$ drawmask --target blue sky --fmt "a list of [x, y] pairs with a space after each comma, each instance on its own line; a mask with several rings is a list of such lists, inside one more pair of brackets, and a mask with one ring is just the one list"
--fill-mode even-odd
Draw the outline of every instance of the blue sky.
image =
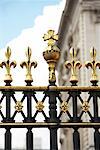
[[[52, 29], [55, 30], [55, 34], [58, 31], [61, 15], [64, 8], [65, 2], [67, 0], [0, 0], [0, 58], [1, 62], [4, 58], [4, 51], [6, 51], [7, 46], [11, 46], [10, 47], [12, 51], [12, 60], [16, 60], [18, 68], [12, 69], [11, 75], [12, 73], [13, 83], [14, 86], [19, 85], [25, 85], [25, 81], [24, 83], [26, 73], [26, 69], [22, 70], [19, 66], [21, 62], [22, 61], [26, 60], [25, 54], [25, 50], [26, 50], [28, 45], [32, 50], [32, 59], [33, 61], [37, 61], [38, 64], [36, 69], [33, 68], [32, 72], [33, 80], [33, 85], [41, 86], [46, 85], [48, 85], [48, 67], [43, 57], [43, 52], [47, 46], [47, 43], [43, 41], [43, 37], [44, 33], [47, 33], [48, 29]], [[21, 128], [21, 133], [20, 130], [14, 130], [13, 132], [13, 136], [15, 136], [15, 140], [13, 143], [13, 147], [22, 148], [25, 146], [25, 133]], [[38, 130], [34, 130], [34, 137], [41, 137], [42, 141], [42, 148], [45, 149], [49, 149], [49, 136], [48, 132], [42, 129], [41, 131], [37, 129]], [[3, 79], [4, 81], [5, 69], [1, 69], [3, 70], [0, 70], [0, 84], [2, 85], [4, 84]], [[3, 147], [4, 143], [2, 142], [4, 142], [3, 138], [0, 138], [0, 147]], [[18, 120], [19, 122], [20, 118], [18, 115]], [[39, 119], [43, 119], [39, 116], [38, 115]], [[41, 135], [43, 135], [47, 138], [42, 138], [44, 137]], [[41, 99], [40, 96], [38, 99], [42, 100]], [[17, 142], [18, 140], [19, 144]], [[20, 133], [20, 138], [19, 136]]]
[[62, 0], [0, 0], [0, 48], [2, 48], [11, 40], [15, 37], [19, 35], [23, 29], [32, 27], [34, 25], [34, 21], [36, 17], [36, 16], [41, 15], [43, 10], [44, 6], [49, 5], [53, 5], [57, 4]]

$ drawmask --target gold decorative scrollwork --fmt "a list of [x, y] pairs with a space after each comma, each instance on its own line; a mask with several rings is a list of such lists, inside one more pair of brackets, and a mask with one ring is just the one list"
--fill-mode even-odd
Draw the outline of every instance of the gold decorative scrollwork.
[[65, 101], [62, 102], [60, 107], [62, 112], [64, 113], [68, 111], [69, 107], [67, 102]]
[[88, 102], [86, 101], [84, 101], [82, 105], [82, 109], [85, 113], [89, 111], [90, 106]]
[[44, 106], [42, 101], [38, 101], [36, 107], [36, 108], [39, 112], [43, 111]]
[[22, 111], [23, 106], [21, 101], [17, 101], [15, 107], [15, 109], [18, 113]]

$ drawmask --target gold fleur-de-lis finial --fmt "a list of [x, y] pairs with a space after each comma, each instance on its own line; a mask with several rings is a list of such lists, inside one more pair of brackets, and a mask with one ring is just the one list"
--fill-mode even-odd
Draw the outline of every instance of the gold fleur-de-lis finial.
[[16, 65], [16, 61], [14, 61], [10, 62], [11, 52], [11, 51], [10, 47], [7, 47], [7, 52], [6, 50], [5, 55], [7, 60], [2, 62], [0, 65], [0, 67], [4, 68], [2, 67], [5, 66], [6, 70], [7, 73], [6, 73], [4, 81], [7, 82], [9, 81], [10, 83], [12, 80], [11, 71], [11, 67], [12, 65], [15, 69]]
[[54, 34], [54, 30], [48, 30], [47, 34], [44, 34], [43, 38], [45, 42], [46, 40], [48, 42], [48, 46], [53, 46], [55, 43], [55, 41], [58, 41], [58, 34]]
[[37, 62], [35, 61], [31, 61], [31, 56], [32, 52], [29, 46], [26, 52], [27, 61], [22, 62], [20, 65], [23, 69], [24, 65], [26, 68], [26, 77], [25, 81], [31, 81], [32, 83], [33, 79], [32, 77], [31, 70], [32, 66], [34, 66], [35, 69], [37, 65]]
[[70, 67], [71, 69], [71, 75], [70, 82], [73, 83], [77, 83], [78, 81], [77, 77], [77, 73], [76, 68], [78, 67], [80, 69], [82, 65], [81, 65], [80, 61], [77, 61], [76, 58], [76, 52], [73, 47], [70, 49], [70, 53], [72, 60], [70, 61], [66, 61], [65, 63], [65, 67], [68, 68]]
[[98, 66], [100, 69], [100, 62], [98, 61], [96, 61], [96, 49], [93, 47], [90, 51], [90, 56], [91, 54], [92, 61], [87, 61], [85, 64], [85, 65], [87, 68], [91, 67], [92, 69], [92, 77], [90, 81], [93, 82], [97, 82], [98, 80], [97, 76], [96, 69]]

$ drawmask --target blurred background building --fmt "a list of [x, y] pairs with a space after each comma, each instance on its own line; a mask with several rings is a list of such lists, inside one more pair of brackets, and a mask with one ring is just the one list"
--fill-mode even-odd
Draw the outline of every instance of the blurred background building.
[[42, 148], [42, 141], [41, 137], [35, 137], [34, 142], [34, 149], [39, 150], [43, 149]]
[[[61, 56], [57, 66], [58, 73], [58, 77], [59, 85], [69, 85], [70, 71], [66, 69], [64, 65], [63, 65], [65, 61], [70, 59], [69, 53], [69, 49], [73, 46], [76, 50], [77, 54], [77, 57], [81, 62], [84, 65], [85, 61], [90, 60], [90, 48], [94, 46], [96, 48], [97, 52], [97, 58], [99, 61], [98, 57], [100, 56], [100, 49], [99, 51], [100, 45], [100, 0], [66, 0], [66, 4], [63, 12], [62, 15], [59, 28], [59, 38], [58, 45], [61, 50]], [[81, 149], [84, 150], [94, 150], [93, 135], [92, 137], [93, 131], [89, 129], [82, 129], [80, 130], [81, 136]], [[60, 138], [61, 146], [61, 150], [73, 150], [72, 137], [72, 132], [74, 132], [70, 129], [61, 129]], [[90, 78], [89, 71], [83, 67], [79, 73], [79, 81], [78, 85], [82, 86], [86, 86], [90, 85]], [[64, 100], [66, 99], [66, 95], [62, 93], [62, 99]], [[84, 119], [88, 119], [88, 117], [84, 115]], [[65, 114], [62, 119], [64, 120], [65, 118]], [[100, 79], [100, 75], [98, 78]], [[80, 112], [80, 108], [79, 106], [79, 110]], [[85, 94], [84, 97], [85, 99]]]

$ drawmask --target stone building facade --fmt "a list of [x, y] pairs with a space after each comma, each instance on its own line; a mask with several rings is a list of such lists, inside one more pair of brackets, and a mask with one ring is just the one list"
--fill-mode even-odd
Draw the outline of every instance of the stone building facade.
[[[91, 47], [95, 47], [97, 51], [97, 58], [99, 61], [100, 53], [100, 4], [100, 0], [66, 0], [66, 3], [61, 19], [58, 34], [59, 32], [59, 36], [58, 45], [61, 50], [61, 56], [57, 66], [58, 75], [58, 79], [59, 85], [69, 85], [70, 83], [69, 84], [70, 71], [65, 69], [64, 65], [63, 65], [65, 61], [70, 59], [69, 53], [69, 49], [73, 46], [76, 50], [77, 54], [77, 57], [81, 62], [84, 65], [85, 61], [90, 60], [90, 49]], [[81, 150], [92, 150], [94, 149], [93, 138], [90, 138], [92, 133], [92, 131], [88, 129], [82, 129], [84, 130], [80, 130], [82, 138], [81, 139]], [[61, 150], [73, 150], [73, 147], [71, 143], [72, 137], [72, 131], [69, 129], [62, 129], [61, 132], [61, 141], [60, 139], [61, 145]], [[90, 76], [89, 72], [90, 71], [83, 67], [79, 73], [79, 81], [78, 85], [86, 86], [91, 85], [90, 82]], [[62, 98], [65, 99], [67, 95], [63, 94], [62, 93]], [[97, 77], [100, 79], [100, 76]], [[63, 118], [64, 120], [64, 115]], [[86, 120], [86, 115], [85, 118]]]

